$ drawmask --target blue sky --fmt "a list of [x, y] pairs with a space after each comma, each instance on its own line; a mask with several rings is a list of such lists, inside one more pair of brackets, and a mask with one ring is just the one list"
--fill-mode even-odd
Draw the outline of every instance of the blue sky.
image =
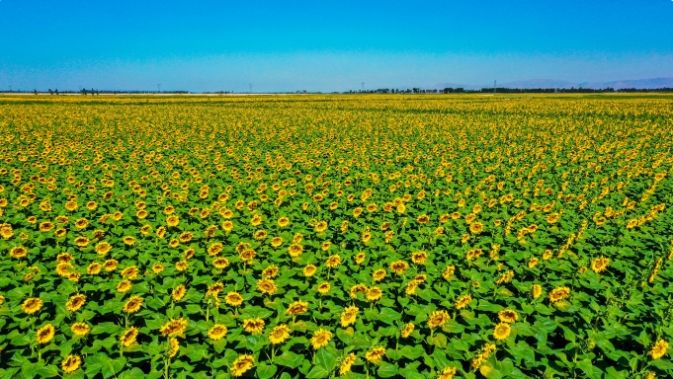
[[227, 90], [246, 91], [251, 84], [254, 91], [359, 89], [363, 81], [366, 88], [421, 86], [433, 86], [440, 83], [486, 83], [547, 78], [579, 82], [673, 76], [673, 0], [582, 0], [382, 1], [318, 0], [308, 1], [118, 0], [0, 0], [0, 88], [77, 89], [81, 86], [111, 89], [155, 89], [160, 82], [162, 88], [201, 91]]

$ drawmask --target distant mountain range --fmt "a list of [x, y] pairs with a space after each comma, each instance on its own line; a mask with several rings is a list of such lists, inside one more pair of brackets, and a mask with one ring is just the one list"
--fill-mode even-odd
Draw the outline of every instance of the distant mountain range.
[[[497, 83], [498, 88], [526, 89], [549, 88], [554, 88], [565, 89], [576, 88], [599, 89], [612, 88], [617, 90], [622, 89], [646, 89], [673, 88], [673, 77], [663, 77], [661, 78], [654, 78], [630, 80], [623, 80], [600, 82], [585, 82], [575, 83], [567, 81], [550, 79], [536, 79]], [[452, 83], [442, 83], [435, 86], [436, 89], [451, 88], [462, 88], [470, 90], [493, 87], [493, 84], [487, 85], [464, 84]]]

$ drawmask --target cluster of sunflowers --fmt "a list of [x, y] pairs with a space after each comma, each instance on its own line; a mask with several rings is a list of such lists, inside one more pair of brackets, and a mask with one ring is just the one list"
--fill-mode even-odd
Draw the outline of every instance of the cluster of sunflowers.
[[668, 344], [673, 338], [671, 288], [673, 269], [673, 96], [633, 94], [629, 95], [415, 96], [234, 96], [0, 97], [0, 373], [2, 377], [204, 378], [251, 377], [260, 378], [518, 378], [529, 377], [648, 378], [673, 376]]

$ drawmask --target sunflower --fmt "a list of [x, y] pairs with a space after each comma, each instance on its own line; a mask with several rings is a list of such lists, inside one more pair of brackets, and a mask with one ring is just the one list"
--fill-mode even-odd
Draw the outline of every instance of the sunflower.
[[366, 297], [368, 301], [376, 301], [382, 298], [382, 290], [378, 287], [374, 286], [372, 287], [371, 287], [367, 290]]
[[464, 308], [468, 306], [472, 301], [472, 297], [468, 294], [469, 295], [464, 295], [459, 298], [456, 302], [455, 304], [455, 308], [459, 310]]
[[260, 318], [253, 318], [249, 319], [243, 319], [243, 327], [245, 331], [254, 335], [258, 335], [262, 334], [265, 326], [265, 321]]
[[125, 306], [121, 309], [126, 313], [135, 313], [139, 311], [143, 304], [143, 298], [137, 295], [132, 295], [129, 299], [124, 305]]
[[225, 297], [225, 301], [228, 305], [236, 307], [241, 305], [243, 302], [243, 297], [237, 292], [229, 292]]
[[594, 272], [599, 273], [600, 273], [606, 270], [608, 266], [610, 261], [609, 258], [603, 257], [597, 257], [599, 258], [594, 258], [591, 263], [591, 268]]
[[385, 348], [381, 346], [376, 346], [367, 351], [365, 355], [365, 359], [370, 362], [374, 364], [379, 364], [385, 353]]
[[208, 332], [208, 336], [211, 340], [216, 341], [218, 341], [225, 337], [228, 331], [227, 327], [225, 325], [219, 324], [215, 324], [210, 328]]
[[269, 335], [269, 340], [272, 344], [276, 345], [282, 343], [289, 338], [290, 334], [290, 328], [285, 324], [280, 324], [272, 329]]
[[419, 265], [425, 265], [427, 260], [428, 254], [426, 251], [419, 251], [412, 253], [412, 254], [411, 258], [413, 263]]
[[304, 276], [308, 277], [312, 277], [316, 272], [317, 271], [317, 267], [315, 265], [311, 264], [304, 266], [303, 272]]
[[471, 233], [474, 234], [479, 234], [483, 231], [484, 227], [482, 223], [478, 222], [474, 222], [470, 224], [469, 228]]
[[415, 328], [415, 326], [411, 321], [403, 326], [400, 332], [401, 337], [404, 338], [408, 338], [414, 330]]
[[498, 313], [498, 316], [501, 322], [509, 323], [510, 324], [514, 323], [518, 319], [518, 315], [516, 311], [508, 309], [504, 310], [503, 310]]
[[286, 311], [287, 314], [294, 315], [292, 316], [297, 315], [305, 313], [308, 311], [308, 302], [302, 301], [295, 301], [289, 305]]
[[173, 358], [178, 354], [180, 347], [178, 339], [174, 337], [170, 337], [168, 341], [168, 347], [167, 354], [169, 358]]
[[429, 318], [428, 319], [427, 324], [429, 328], [434, 329], [443, 326], [450, 318], [448, 312], [444, 310], [439, 310], [441, 311], [435, 311], [431, 313]]
[[17, 247], [13, 247], [10, 251], [10, 256], [13, 258], [18, 259], [23, 258], [27, 256], [28, 251], [25, 247], [21, 246], [15, 246]]
[[230, 368], [231, 374], [234, 377], [240, 377], [248, 371], [254, 366], [254, 360], [253, 356], [245, 354], [246, 355], [240, 355], [235, 359]]
[[310, 342], [314, 350], [317, 350], [328, 345], [328, 344], [332, 338], [332, 333], [326, 329], [320, 328], [314, 332], [312, 338], [311, 336]]
[[61, 367], [64, 372], [67, 373], [71, 373], [75, 371], [80, 367], [81, 363], [81, 358], [77, 355], [68, 355], [61, 363]]
[[340, 265], [341, 261], [341, 257], [338, 255], [331, 255], [327, 260], [325, 264], [328, 268], [332, 269], [337, 267]]
[[46, 344], [50, 342], [53, 338], [55, 334], [55, 329], [53, 325], [49, 323], [47, 323], [47, 324], [37, 330], [36, 335], [36, 340], [38, 344]]
[[457, 372], [457, 369], [454, 367], [446, 367], [441, 371], [437, 377], [437, 379], [453, 379]]
[[339, 369], [339, 375], [343, 375], [350, 372], [351, 370], [352, 365], [355, 363], [356, 359], [356, 355], [354, 353], [350, 353], [345, 356], [341, 362]]
[[542, 287], [538, 284], [533, 284], [531, 288], [531, 294], [534, 299], [536, 299], [541, 296], [542, 292]]
[[133, 286], [132, 282], [128, 281], [130, 280], [122, 279], [118, 284], [116, 288], [117, 292], [124, 293], [130, 291]]
[[442, 277], [447, 281], [449, 281], [454, 278], [455, 270], [455, 266], [453, 265], [449, 265], [444, 269], [442, 273]]
[[171, 293], [171, 297], [175, 303], [176, 302], [181, 301], [186, 292], [186, 287], [182, 284], [179, 285], [172, 289]]
[[558, 287], [549, 292], [549, 298], [550, 302], [555, 303], [564, 300], [570, 296], [570, 289], [567, 287]]
[[139, 332], [138, 328], [134, 327], [132, 327], [125, 330], [120, 337], [120, 342], [123, 347], [129, 347], [135, 344], [137, 340], [137, 337]]
[[493, 337], [498, 340], [504, 340], [510, 335], [511, 329], [510, 323], [502, 322], [498, 324], [497, 324], [493, 332]]
[[90, 331], [90, 326], [87, 324], [83, 322], [77, 322], [73, 324], [72, 324], [70, 329], [73, 334], [78, 337], [82, 337], [87, 335]]
[[395, 261], [390, 264], [390, 270], [394, 272], [394, 273], [398, 275], [402, 275], [409, 267], [408, 263], [402, 260], [397, 260], [399, 261]]
[[160, 331], [163, 336], [174, 337], [182, 337], [186, 330], [188, 324], [188, 320], [184, 318], [178, 319], [172, 319], [165, 323], [160, 329]]
[[277, 288], [273, 280], [269, 279], [262, 279], [257, 281], [257, 288], [261, 293], [271, 295], [275, 293], [277, 289]]
[[381, 281], [385, 278], [386, 274], [386, 273], [385, 269], [378, 269], [373, 272], [372, 277], [375, 282], [377, 282]]
[[341, 325], [342, 327], [346, 327], [355, 323], [356, 321], [357, 316], [359, 312], [359, 308], [356, 306], [349, 306], [343, 310], [340, 317]]
[[33, 314], [35, 313], [41, 309], [43, 305], [43, 301], [39, 298], [29, 298], [25, 300], [24, 301], [21, 306], [22, 310], [27, 314]]
[[659, 339], [653, 346], [650, 351], [649, 353], [652, 358], [652, 359], [656, 360], [661, 358], [666, 355], [668, 351], [669, 343], [663, 339]]

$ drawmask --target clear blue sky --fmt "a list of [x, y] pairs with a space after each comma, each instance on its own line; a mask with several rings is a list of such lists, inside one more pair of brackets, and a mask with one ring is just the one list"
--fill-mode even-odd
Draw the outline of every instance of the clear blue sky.
[[545, 78], [579, 82], [673, 76], [673, 0], [566, 0], [362, 1], [340, 0], [286, 1], [145, 0], [0, 0], [0, 88], [77, 89], [81, 86], [112, 89], [155, 89], [160, 82], [163, 89], [246, 91], [251, 83], [254, 91], [359, 89], [363, 81], [367, 88], [403, 86], [431, 86], [441, 83], [485, 83]]

